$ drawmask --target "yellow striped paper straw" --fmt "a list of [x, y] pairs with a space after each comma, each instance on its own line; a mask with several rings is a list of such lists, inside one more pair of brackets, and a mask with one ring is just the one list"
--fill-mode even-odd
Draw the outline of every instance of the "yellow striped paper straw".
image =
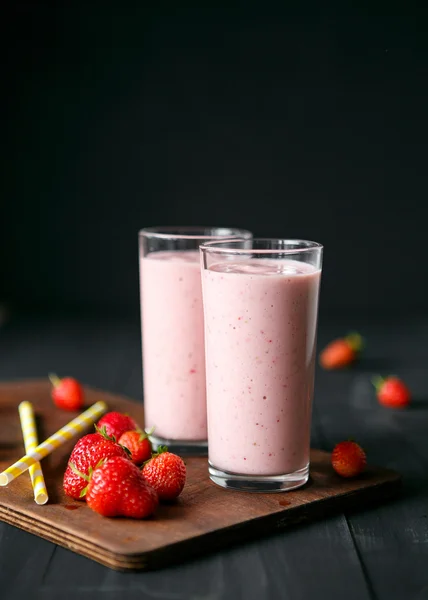
[[[33, 407], [31, 403], [27, 401], [24, 401], [20, 403], [18, 408], [19, 412], [25, 448], [25, 452], [28, 453], [35, 449], [38, 444], [38, 440], [36, 427]], [[48, 500], [48, 495], [42, 470], [39, 462], [37, 462], [29, 468], [29, 472], [34, 493], [35, 502], [39, 505], [45, 504]]]
[[65, 442], [84, 431], [88, 425], [92, 425], [107, 409], [107, 405], [103, 401], [99, 401], [80, 415], [63, 427], [34, 449], [29, 452], [22, 458], [0, 474], [0, 486], [5, 486], [28, 469], [34, 464], [51, 453]]

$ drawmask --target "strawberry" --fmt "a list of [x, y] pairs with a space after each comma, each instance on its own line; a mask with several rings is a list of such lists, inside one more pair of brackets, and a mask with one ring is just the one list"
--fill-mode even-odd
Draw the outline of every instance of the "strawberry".
[[147, 433], [138, 430], [124, 432], [119, 439], [119, 444], [127, 448], [130, 452], [130, 458], [135, 464], [140, 465], [142, 464], [150, 458], [152, 454], [152, 446]]
[[167, 451], [167, 448], [161, 446], [149, 461], [146, 462], [142, 470], [143, 476], [148, 482], [157, 492], [160, 500], [172, 500], [178, 497], [184, 486], [186, 478], [186, 467], [181, 457]]
[[81, 385], [75, 378], [68, 377], [61, 379], [54, 374], [50, 374], [49, 378], [52, 384], [51, 396], [56, 406], [62, 409], [72, 411], [78, 411], [83, 406], [84, 400], [84, 393]]
[[344, 338], [336, 339], [329, 343], [322, 351], [319, 358], [320, 365], [325, 369], [338, 369], [346, 367], [353, 363], [358, 357], [363, 345], [363, 338], [357, 333], [352, 333]]
[[108, 457], [115, 456], [120, 456], [129, 460], [125, 449], [118, 444], [112, 439], [107, 438], [99, 433], [92, 433], [84, 436], [77, 442], [70, 456], [63, 478], [63, 488], [66, 494], [71, 497], [77, 499], [81, 498], [81, 494], [87, 483], [85, 479], [101, 460]]
[[366, 455], [363, 449], [358, 444], [353, 441], [344, 441], [337, 444], [334, 449], [331, 458], [332, 468], [341, 476], [347, 478], [354, 477], [360, 474], [364, 469], [366, 465]]
[[141, 519], [153, 514], [158, 504], [158, 496], [156, 492], [145, 480], [139, 468], [129, 460], [120, 456], [114, 456], [104, 461], [94, 469], [92, 475], [88, 477], [89, 481], [86, 492], [86, 500], [89, 507], [96, 512], [106, 517], [124, 516], [136, 519]]
[[137, 424], [129, 415], [118, 412], [108, 412], [97, 422], [97, 430], [101, 430], [106, 433], [107, 436], [114, 437], [117, 442], [121, 436], [121, 435], [127, 431], [140, 429]]
[[410, 391], [404, 382], [397, 377], [391, 376], [384, 378], [377, 376], [372, 381], [375, 386], [379, 403], [386, 407], [393, 408], [404, 408], [410, 403], [411, 397]]

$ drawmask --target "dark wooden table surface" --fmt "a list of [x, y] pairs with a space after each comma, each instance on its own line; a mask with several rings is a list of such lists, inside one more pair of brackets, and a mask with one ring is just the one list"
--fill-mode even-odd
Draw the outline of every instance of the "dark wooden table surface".
[[[383, 317], [327, 320], [321, 316], [319, 348], [333, 336], [346, 333], [350, 327], [359, 330], [367, 340], [365, 359], [350, 371], [333, 373], [317, 372], [312, 445], [329, 451], [341, 439], [353, 437], [364, 446], [371, 462], [398, 470], [403, 474], [404, 486], [399, 498], [387, 504], [351, 514], [344, 513], [157, 572], [139, 573], [116, 572], [6, 524], [0, 522], [0, 599], [7, 600], [22, 598], [53, 600], [113, 598], [171, 600], [263, 599], [394, 600], [428, 600], [428, 318], [418, 317]], [[62, 375], [74, 375], [85, 383], [142, 400], [139, 323], [115, 318], [13, 318], [0, 329], [0, 380], [41, 377], [52, 371]], [[376, 404], [369, 378], [376, 373], [402, 375], [410, 384], [415, 395], [412, 407], [404, 411], [391, 411]]]

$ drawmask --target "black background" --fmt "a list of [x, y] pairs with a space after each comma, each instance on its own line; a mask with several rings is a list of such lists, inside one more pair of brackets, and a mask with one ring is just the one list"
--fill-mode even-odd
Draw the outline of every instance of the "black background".
[[126, 4], [64, 3], [19, 2], [2, 4], [1, 30], [7, 45], [2, 72], [4, 192], [1, 199], [2, 217], [0, 274], [1, 298], [15, 311], [92, 311], [138, 315], [138, 275], [137, 232], [143, 226], [197, 224], [246, 227], [258, 236], [301, 237], [325, 244], [321, 309], [324, 314], [358, 311], [399, 315], [428, 308], [426, 266], [428, 94], [428, 51], [426, 14], [409, 9], [407, 14], [363, 8], [330, 10], [324, 4], [298, 13], [260, 3], [223, 8], [184, 3], [127, 8]]

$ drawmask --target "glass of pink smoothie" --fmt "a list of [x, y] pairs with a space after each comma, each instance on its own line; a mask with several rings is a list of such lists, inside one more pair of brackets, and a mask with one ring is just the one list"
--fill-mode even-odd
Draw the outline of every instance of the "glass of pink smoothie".
[[290, 490], [306, 484], [309, 474], [311, 414], [314, 380], [318, 304], [323, 248], [319, 243], [301, 240], [256, 239], [207, 243], [201, 245], [201, 253], [205, 334], [208, 429], [209, 475], [214, 482], [224, 487], [248, 491], [272, 492]]
[[145, 424], [147, 430], [154, 428], [154, 433], [151, 438], [155, 446], [166, 445], [172, 450], [183, 453], [207, 454], [207, 426], [203, 310], [199, 248], [200, 244], [211, 240], [233, 238], [250, 238], [252, 233], [244, 230], [206, 227], [161, 227], [144, 229], [139, 232], [140, 281]]

